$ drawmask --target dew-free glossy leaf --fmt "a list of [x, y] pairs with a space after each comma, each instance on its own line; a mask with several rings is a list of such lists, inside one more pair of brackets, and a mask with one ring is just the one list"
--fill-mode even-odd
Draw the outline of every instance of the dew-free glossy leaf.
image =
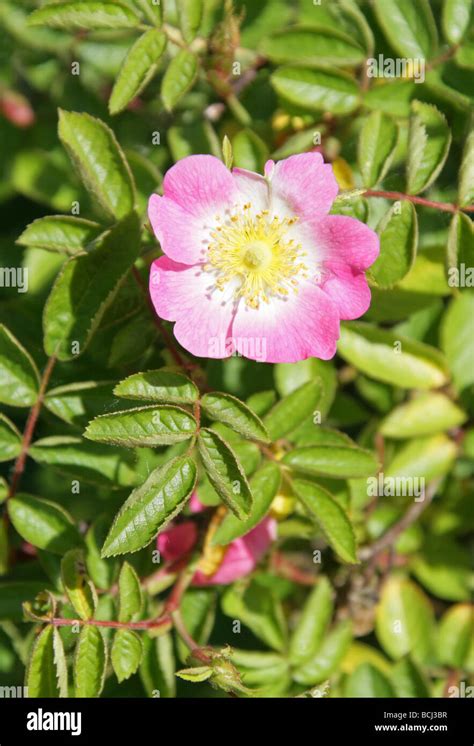
[[11, 406], [29, 407], [36, 402], [39, 386], [39, 375], [32, 358], [11, 333], [4, 325], [0, 325], [0, 401]]
[[63, 558], [61, 564], [61, 576], [63, 585], [67, 596], [75, 611], [81, 619], [86, 620], [91, 619], [94, 615], [98, 601], [96, 590], [86, 573], [84, 555], [81, 549], [74, 549], [67, 552]]
[[302, 446], [289, 452], [283, 457], [282, 462], [296, 471], [300, 471], [307, 474], [318, 476], [323, 476], [342, 479], [370, 476], [376, 472], [378, 465], [377, 460], [372, 452], [358, 447], [341, 445], [321, 445]]
[[41, 217], [29, 224], [16, 241], [18, 245], [42, 249], [63, 254], [72, 255], [79, 251], [84, 249], [99, 236], [103, 229], [98, 223], [78, 217], [63, 215]]
[[169, 112], [173, 109], [182, 97], [192, 86], [196, 77], [198, 69], [198, 61], [196, 56], [191, 52], [182, 48], [172, 60], [167, 69], [163, 78], [161, 89], [161, 94], [165, 107]]
[[407, 169], [407, 193], [412, 194], [417, 194], [427, 189], [439, 175], [447, 157], [451, 142], [451, 133], [445, 117], [434, 105], [414, 100], [411, 105], [411, 111], [409, 133]]
[[437, 42], [437, 33], [436, 26], [428, 0], [418, 0], [414, 3], [410, 0], [374, 0], [373, 6], [378, 22], [391, 46], [398, 52], [401, 57], [429, 59], [435, 50]]
[[118, 582], [119, 592], [119, 621], [124, 622], [134, 621], [139, 615], [142, 609], [143, 601], [140, 581], [134, 569], [128, 562], [124, 562], [121, 569]]
[[196, 464], [190, 457], [179, 457], [154, 470], [142, 485], [133, 491], [116, 516], [102, 550], [102, 556], [107, 557], [137, 551], [145, 546], [181, 511], [195, 486], [196, 476]]
[[59, 696], [59, 688], [57, 678], [54, 656], [54, 637], [56, 631], [52, 625], [46, 625], [35, 640], [31, 651], [26, 673], [25, 685], [28, 687], [28, 698], [35, 698], [42, 697], [51, 698], [55, 698]]
[[177, 443], [190, 438], [196, 431], [196, 420], [187, 411], [176, 406], [168, 405], [134, 408], [100, 416], [88, 424], [84, 436], [94, 441], [128, 447], [141, 446], [153, 446]]
[[285, 436], [292, 431], [308, 417], [312, 415], [320, 400], [322, 393], [322, 383], [320, 379], [314, 379], [305, 383], [294, 390], [274, 405], [274, 407], [267, 413], [263, 419], [264, 424], [272, 440], [276, 440]]
[[350, 620], [345, 620], [336, 625], [325, 638], [322, 644], [317, 651], [314, 657], [302, 666], [295, 669], [293, 676], [294, 680], [309, 687], [320, 683], [324, 681], [338, 668], [348, 649], [352, 640], [352, 628]]
[[157, 370], [133, 374], [119, 383], [114, 390], [115, 395], [123, 398], [174, 403], [193, 403], [199, 398], [199, 391], [193, 382], [183, 374], [164, 368]]
[[459, 44], [469, 27], [470, 19], [472, 12], [472, 4], [471, 0], [444, 0], [443, 4], [442, 19], [442, 26], [444, 35], [449, 42], [454, 45]]
[[73, 257], [65, 264], [54, 285], [45, 307], [43, 316], [44, 344], [47, 354], [56, 356], [61, 360], [69, 360], [81, 354], [86, 348], [137, 256], [139, 248], [139, 224], [137, 215], [133, 214], [119, 223], [108, 233], [99, 247], [87, 254], [81, 253]]
[[314, 588], [310, 593], [302, 609], [300, 617], [291, 637], [289, 652], [291, 661], [295, 665], [301, 665], [309, 659], [314, 657], [322, 642], [333, 611], [333, 590], [326, 576], [321, 576]]
[[344, 562], [357, 563], [355, 534], [349, 520], [343, 509], [327, 490], [311, 482], [298, 479], [292, 482], [296, 494], [312, 517], [316, 520], [328, 542], [334, 550]]
[[265, 37], [260, 46], [262, 54], [275, 63], [288, 63], [293, 64], [300, 63], [309, 67], [313, 65], [318, 67], [324, 64], [335, 66], [356, 66], [364, 60], [364, 51], [354, 38], [339, 30], [315, 26], [294, 26]]
[[71, 30], [82, 29], [98, 29], [131, 28], [139, 25], [139, 18], [127, 5], [116, 2], [96, 2], [92, 0], [78, 1], [73, 2], [66, 2], [52, 3], [36, 10], [29, 17], [29, 25], [44, 25], [54, 28]]
[[215, 490], [233, 513], [241, 520], [247, 519], [250, 514], [253, 502], [252, 493], [244, 472], [236, 456], [230, 446], [215, 432], [205, 428], [200, 431], [198, 439], [199, 452], [208, 477]]
[[14, 424], [4, 415], [0, 413], [0, 462], [11, 460], [16, 458], [19, 454], [21, 450], [21, 435]]
[[245, 437], [265, 442], [269, 442], [268, 434], [264, 425], [258, 416], [245, 404], [235, 397], [225, 393], [213, 392], [203, 396], [201, 400], [201, 406], [205, 413], [212, 419], [225, 424]]
[[62, 554], [81, 543], [80, 536], [70, 516], [62, 507], [51, 501], [20, 493], [8, 501], [8, 512], [13, 525], [24, 540], [41, 549], [45, 549], [56, 554]]
[[357, 156], [359, 168], [361, 172], [364, 186], [368, 188], [372, 187], [382, 180], [390, 167], [397, 143], [398, 137], [398, 127], [393, 119], [381, 111], [374, 111], [365, 120], [359, 135]]
[[380, 288], [389, 288], [404, 278], [412, 267], [416, 257], [418, 242], [418, 223], [416, 211], [412, 203], [405, 200], [392, 206], [379, 223], [377, 230], [380, 237], [380, 254], [369, 270], [369, 276]]
[[433, 631], [433, 610], [430, 603], [419, 587], [403, 577], [391, 576], [385, 583], [382, 589], [380, 600], [376, 610], [376, 635], [383, 649], [393, 658], [398, 659], [410, 653], [418, 660], [423, 660], [431, 646], [431, 639]]
[[60, 109], [59, 116], [58, 134], [81, 178], [85, 186], [104, 211], [107, 217], [112, 220], [123, 218], [133, 210], [135, 202], [135, 187], [129, 166], [112, 130], [103, 122], [86, 113], [68, 112]]
[[107, 657], [107, 650], [103, 635], [99, 628], [91, 625], [84, 625], [81, 630], [77, 644], [74, 659], [74, 668], [75, 698], [88, 698], [99, 697], [104, 685]]
[[142, 657], [143, 648], [141, 639], [137, 633], [132, 630], [126, 629], [119, 629], [115, 634], [111, 651], [111, 662], [119, 683], [129, 678], [138, 670]]
[[109, 110], [111, 114], [116, 114], [123, 110], [131, 100], [138, 96], [151, 80], [158, 70], [158, 64], [166, 48], [167, 38], [163, 31], [159, 29], [150, 29], [140, 36], [130, 49], [123, 62], [112, 91], [109, 101]]
[[276, 92], [284, 99], [290, 103], [308, 110], [317, 112], [328, 111], [334, 114], [347, 114], [354, 110], [359, 104], [359, 90], [354, 80], [348, 76], [328, 68], [315, 69], [288, 66], [278, 68], [272, 75], [271, 82]]

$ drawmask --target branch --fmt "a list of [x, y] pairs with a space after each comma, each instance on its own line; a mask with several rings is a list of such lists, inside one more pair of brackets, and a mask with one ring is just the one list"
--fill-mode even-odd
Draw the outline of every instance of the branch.
[[8, 494], [8, 498], [12, 497], [16, 494], [22, 474], [24, 470], [26, 460], [35, 428], [42, 406], [47, 387], [54, 367], [56, 362], [56, 357], [52, 355], [49, 359], [45, 368], [40, 382], [40, 386], [37, 400], [30, 411], [23, 434], [20, 452], [15, 462]]
[[359, 553], [359, 560], [366, 561], [375, 557], [383, 551], [394, 544], [395, 541], [402, 532], [416, 521], [432, 501], [441, 481], [440, 479], [435, 479], [428, 487], [425, 492], [423, 501], [415, 502], [408, 510], [402, 518], [370, 546], [361, 549]]
[[73, 626], [77, 624], [81, 626], [90, 626], [123, 629], [142, 630], [146, 630], [159, 628], [163, 626], [171, 626], [172, 623], [171, 614], [167, 612], [158, 618], [134, 622], [126, 622], [99, 620], [92, 619], [86, 620], [77, 619], [55, 618], [46, 621], [57, 627], [68, 626]]
[[398, 201], [399, 200], [404, 200], [427, 207], [437, 209], [451, 213], [455, 213], [459, 211], [474, 212], [474, 205], [463, 207], [458, 207], [457, 205], [450, 203], [443, 203], [426, 199], [421, 197], [406, 194], [401, 192], [390, 191], [370, 190], [371, 189], [364, 191], [364, 196], [389, 199]]

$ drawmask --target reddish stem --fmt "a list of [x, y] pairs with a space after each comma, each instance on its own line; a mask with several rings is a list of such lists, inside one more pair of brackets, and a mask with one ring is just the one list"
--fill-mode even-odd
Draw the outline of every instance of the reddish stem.
[[460, 210], [470, 212], [474, 212], [474, 205], [463, 207], [458, 207], [457, 205], [450, 203], [443, 203], [430, 200], [420, 197], [406, 194], [394, 191], [366, 190], [364, 196], [397, 200], [406, 200], [416, 204], [452, 213], [456, 213]]
[[8, 498], [12, 497], [16, 494], [22, 474], [24, 470], [26, 460], [35, 428], [41, 409], [48, 384], [57, 358], [53, 356], [49, 358], [40, 382], [40, 386], [37, 400], [30, 411], [23, 434], [20, 452], [15, 462], [11, 481], [8, 494]]

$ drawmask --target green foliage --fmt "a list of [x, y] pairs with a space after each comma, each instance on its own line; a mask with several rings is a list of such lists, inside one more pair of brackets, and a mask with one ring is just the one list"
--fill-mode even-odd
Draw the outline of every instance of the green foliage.
[[[161, 697], [216, 696], [259, 697], [437, 697], [474, 674], [471, 540], [474, 481], [474, 244], [473, 13], [471, 0], [336, 0], [318, 5], [306, 0], [219, 3], [214, 0], [70, 0], [58, 2], [0, 0], [0, 214], [0, 675], [27, 686], [29, 697]], [[380, 255], [366, 273], [373, 299], [362, 320], [342, 320], [335, 359], [266, 364], [234, 356], [224, 360], [191, 357], [179, 344], [168, 321], [157, 318], [147, 290], [151, 263], [161, 255], [146, 210], [151, 193], [163, 194], [163, 175], [179, 158], [210, 153], [232, 167], [263, 173], [267, 161], [317, 151], [332, 165], [340, 190], [330, 212], [364, 222], [380, 236]], [[239, 576], [216, 584], [213, 580], [238, 567], [246, 567]], [[3, 637], [12, 667], [3, 670]]]

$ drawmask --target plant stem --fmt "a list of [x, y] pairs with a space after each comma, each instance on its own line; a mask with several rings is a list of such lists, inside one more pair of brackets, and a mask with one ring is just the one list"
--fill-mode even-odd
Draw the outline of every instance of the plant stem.
[[22, 474], [24, 470], [26, 460], [35, 428], [42, 406], [47, 387], [54, 367], [56, 362], [56, 357], [52, 356], [48, 360], [41, 379], [37, 400], [31, 409], [26, 424], [22, 439], [21, 448], [20, 452], [15, 462], [8, 494], [8, 498], [12, 497], [16, 494]]
[[431, 502], [435, 495], [440, 483], [441, 479], [435, 479], [428, 487], [425, 492], [423, 501], [416, 502], [412, 505], [401, 519], [396, 523], [384, 534], [370, 546], [362, 548], [359, 553], [359, 560], [364, 561], [372, 559], [389, 547], [393, 545], [399, 535], [407, 528], [415, 522]]
[[394, 200], [404, 200], [427, 207], [437, 209], [451, 213], [455, 213], [459, 211], [474, 212], [474, 205], [461, 207], [451, 203], [443, 203], [426, 199], [421, 197], [410, 195], [404, 193], [393, 191], [369, 190], [364, 191], [364, 196], [389, 199]]

